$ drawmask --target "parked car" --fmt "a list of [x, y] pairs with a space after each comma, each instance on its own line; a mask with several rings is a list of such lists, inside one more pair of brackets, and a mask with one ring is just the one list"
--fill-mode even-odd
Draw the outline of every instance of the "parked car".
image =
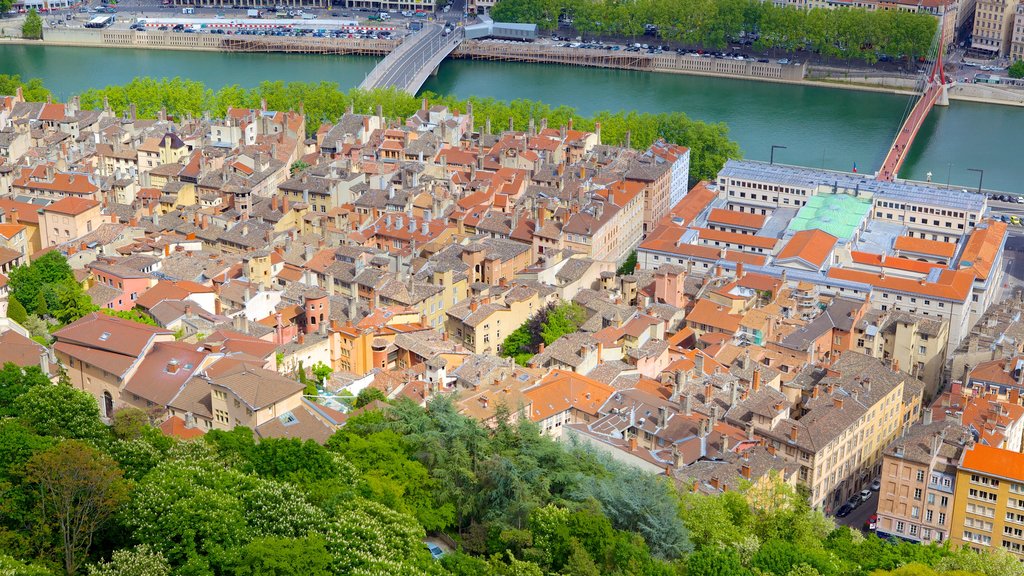
[[848, 505], [855, 509], [862, 503], [859, 493], [856, 493], [850, 497], [847, 502]]
[[848, 504], [843, 504], [837, 511], [835, 515], [838, 518], [843, 518], [847, 516], [852, 512], [853, 508]]
[[425, 543], [426, 547], [429, 551], [432, 557], [436, 560], [440, 560], [444, 555], [444, 551], [440, 547], [435, 544], [431, 543]]
[[871, 497], [872, 493], [873, 492], [869, 489], [865, 489], [860, 492], [860, 498], [862, 502], [866, 502]]
[[880, 481], [879, 479], [875, 479], [871, 484], [871, 490], [877, 491], [880, 490]]
[[870, 531], [874, 531], [877, 529], [878, 515], [873, 513], [865, 523], [865, 528]]

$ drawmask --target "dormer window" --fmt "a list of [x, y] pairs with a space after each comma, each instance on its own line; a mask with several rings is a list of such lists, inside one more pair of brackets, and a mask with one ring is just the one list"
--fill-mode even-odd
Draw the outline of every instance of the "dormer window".
[[108, 332], [104, 332], [99, 336], [99, 340], [104, 342], [108, 340], [111, 334]]

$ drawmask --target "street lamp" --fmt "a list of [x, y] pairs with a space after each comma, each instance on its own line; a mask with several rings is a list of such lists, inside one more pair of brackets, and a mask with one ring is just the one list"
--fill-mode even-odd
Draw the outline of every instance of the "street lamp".
[[787, 149], [787, 147], [782, 145], [771, 145], [770, 160], [770, 164], [774, 164], [774, 153], [776, 149]]
[[946, 184], [947, 188], [950, 186], [950, 182], [951, 168], [953, 163], [949, 161], [947, 171], [947, 180]]
[[984, 169], [968, 168], [967, 171], [978, 172], [979, 174], [979, 180], [978, 193], [981, 194], [983, 190], [982, 185], [983, 181]]

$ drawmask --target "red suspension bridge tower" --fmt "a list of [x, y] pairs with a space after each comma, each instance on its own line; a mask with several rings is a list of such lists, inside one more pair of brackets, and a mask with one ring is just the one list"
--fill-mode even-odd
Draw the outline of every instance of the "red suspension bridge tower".
[[949, 104], [947, 91], [948, 83], [944, 70], [944, 48], [943, 16], [939, 22], [938, 44], [935, 59], [930, 69], [921, 79], [920, 89], [921, 94], [913, 107], [905, 118], [897, 135], [889, 149], [884, 161], [876, 176], [878, 180], [891, 181], [896, 177], [909, 150], [916, 136], [932, 108], [937, 105], [945, 106]]

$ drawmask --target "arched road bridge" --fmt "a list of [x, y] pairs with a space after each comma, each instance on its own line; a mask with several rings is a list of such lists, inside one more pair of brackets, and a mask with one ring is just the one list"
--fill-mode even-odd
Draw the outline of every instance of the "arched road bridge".
[[360, 85], [361, 89], [395, 88], [410, 94], [415, 94], [440, 64], [464, 39], [464, 29], [460, 26], [453, 28], [448, 34], [444, 33], [445, 25], [436, 23], [425, 23], [421, 30], [407, 37], [400, 45], [377, 64]]

